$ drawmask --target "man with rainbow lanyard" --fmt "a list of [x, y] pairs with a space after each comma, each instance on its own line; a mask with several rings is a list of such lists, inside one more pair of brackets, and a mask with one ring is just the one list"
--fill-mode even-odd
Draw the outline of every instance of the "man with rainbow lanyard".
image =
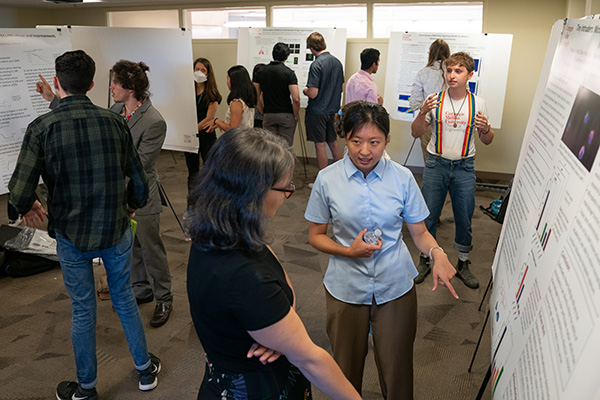
[[[479, 288], [479, 282], [469, 269], [468, 253], [473, 249], [471, 222], [475, 206], [475, 188], [476, 180], [474, 168], [475, 144], [475, 135], [479, 136], [482, 143], [488, 145], [492, 142], [494, 134], [488, 122], [486, 103], [483, 99], [469, 92], [467, 88], [467, 81], [473, 76], [474, 60], [468, 53], [459, 52], [452, 55], [445, 61], [448, 90], [429, 95], [411, 126], [413, 137], [418, 138], [424, 133], [429, 123], [432, 129], [432, 136], [427, 148], [428, 155], [423, 174], [422, 193], [430, 212], [425, 222], [427, 228], [435, 239], [437, 225], [448, 191], [450, 194], [455, 222], [455, 237], [454, 248], [458, 251], [457, 276], [468, 288]], [[428, 257], [421, 253], [418, 268], [419, 275], [415, 279], [415, 283], [421, 283], [430, 272], [431, 268]]]

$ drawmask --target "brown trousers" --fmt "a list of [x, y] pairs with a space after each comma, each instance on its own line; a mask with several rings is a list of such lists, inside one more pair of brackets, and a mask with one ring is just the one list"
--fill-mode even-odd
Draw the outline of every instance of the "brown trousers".
[[376, 306], [374, 299], [372, 305], [355, 305], [339, 301], [326, 291], [327, 321], [327, 331], [332, 347], [335, 360], [345, 375], [359, 393], [361, 393], [365, 359], [368, 351], [368, 338], [371, 325], [373, 333], [373, 343], [375, 360], [378, 371], [380, 385], [384, 399], [391, 400], [413, 400], [413, 345], [416, 334], [417, 312], [417, 299], [415, 287], [398, 299]]

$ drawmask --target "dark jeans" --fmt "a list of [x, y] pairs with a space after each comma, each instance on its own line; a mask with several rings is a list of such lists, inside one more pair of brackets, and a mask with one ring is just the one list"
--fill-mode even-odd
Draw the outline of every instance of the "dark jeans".
[[239, 374], [224, 373], [215, 368], [208, 360], [205, 367], [205, 375], [197, 399], [204, 400], [312, 400], [311, 384], [296, 367], [292, 365], [282, 356], [268, 368], [256, 372]]

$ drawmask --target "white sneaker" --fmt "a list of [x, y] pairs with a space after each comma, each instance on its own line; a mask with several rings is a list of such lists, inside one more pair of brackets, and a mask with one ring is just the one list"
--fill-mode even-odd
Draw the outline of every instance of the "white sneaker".
[[9, 220], [8, 223], [9, 226], [15, 227], [19, 226], [22, 222], [22, 218], [19, 217], [17, 220]]
[[314, 183], [310, 183], [306, 186], [308, 186], [308, 188], [312, 190], [313, 186], [314, 188]]

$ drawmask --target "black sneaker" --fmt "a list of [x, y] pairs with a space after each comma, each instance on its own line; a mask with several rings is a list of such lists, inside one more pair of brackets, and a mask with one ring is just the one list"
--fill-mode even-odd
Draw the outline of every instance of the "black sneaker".
[[138, 370], [139, 378], [139, 389], [143, 391], [148, 391], [153, 389], [158, 385], [157, 375], [161, 369], [160, 359], [151, 353], [149, 353], [151, 361], [151, 365], [144, 370]]
[[89, 389], [84, 389], [79, 386], [77, 382], [69, 381], [63, 381], [57, 386], [56, 395], [57, 400], [98, 400], [98, 396], [95, 388]]
[[479, 287], [479, 283], [477, 279], [471, 272], [469, 269], [470, 260], [463, 261], [459, 260], [456, 267], [457, 272], [456, 273], [456, 277], [460, 279], [466, 286], [470, 288], [475, 289]]
[[414, 281], [417, 285], [423, 282], [425, 278], [431, 271], [430, 261], [428, 257], [424, 257], [421, 253], [419, 263], [417, 267], [417, 269], [419, 273], [417, 277], [415, 277]]

